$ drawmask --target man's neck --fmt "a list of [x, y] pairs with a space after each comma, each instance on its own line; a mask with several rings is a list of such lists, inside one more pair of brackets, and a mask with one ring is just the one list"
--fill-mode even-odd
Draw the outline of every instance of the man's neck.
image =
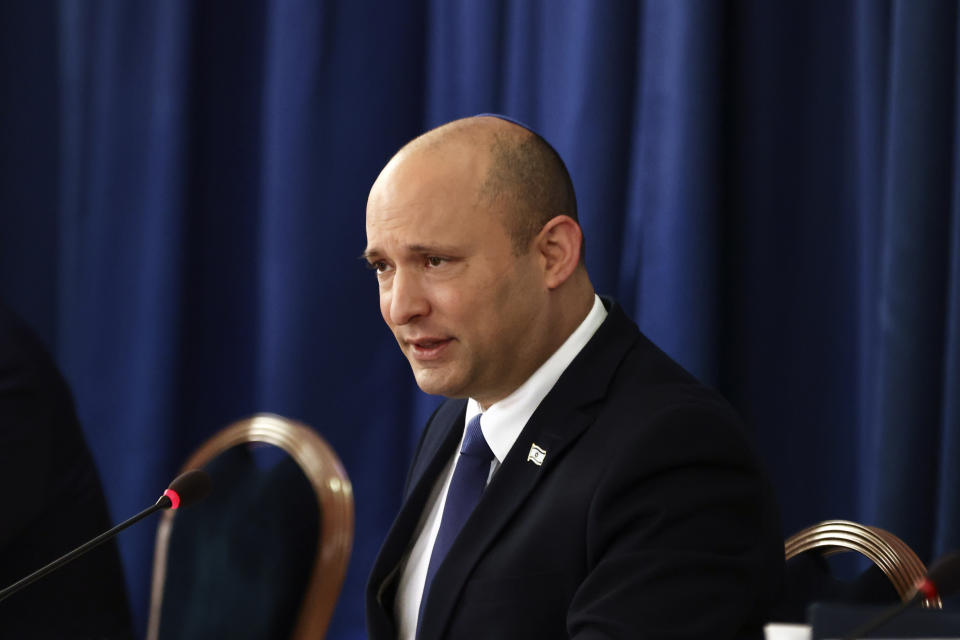
[[[479, 407], [481, 411], [485, 412], [492, 406], [517, 394], [535, 377], [545, 368], [549, 367], [551, 360], [559, 357], [564, 362], [560, 368], [564, 369], [569, 362], [589, 340], [599, 325], [606, 316], [606, 311], [596, 295], [590, 290], [589, 305], [582, 311], [577, 311], [574, 317], [578, 318], [575, 324], [562, 333], [562, 339], [554, 341], [552, 349], [544, 355], [537, 366], [525, 379], [523, 383], [506, 394], [493, 398], [471, 398]], [[558, 352], [563, 349], [572, 350], [572, 354], [562, 354], [558, 356]], [[575, 336], [579, 331], [585, 335]], [[595, 306], [599, 307], [594, 311]]]

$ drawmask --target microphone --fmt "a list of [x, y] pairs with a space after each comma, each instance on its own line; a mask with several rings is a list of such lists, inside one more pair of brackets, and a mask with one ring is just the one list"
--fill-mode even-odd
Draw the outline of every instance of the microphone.
[[960, 590], [960, 552], [954, 551], [943, 556], [935, 562], [926, 576], [918, 580], [914, 594], [911, 598], [885, 611], [878, 616], [858, 627], [845, 636], [842, 640], [853, 640], [864, 636], [910, 608], [919, 604], [925, 600], [935, 600], [939, 597], [947, 597]]
[[923, 593], [923, 597], [929, 600], [951, 596], [960, 590], [960, 551], [953, 551], [941, 557], [933, 566], [925, 579], [921, 580], [917, 587], [919, 591]]
[[0, 591], [0, 602], [23, 588], [110, 539], [123, 530], [155, 512], [162, 509], [175, 510], [184, 506], [188, 506], [201, 500], [209, 494], [212, 484], [209, 474], [199, 469], [193, 469], [182, 474], [173, 480], [155, 504], [38, 570], [6, 588]]
[[155, 507], [175, 510], [183, 506], [189, 506], [205, 498], [210, 492], [212, 485], [209, 474], [200, 469], [192, 469], [175, 478], [157, 501]]

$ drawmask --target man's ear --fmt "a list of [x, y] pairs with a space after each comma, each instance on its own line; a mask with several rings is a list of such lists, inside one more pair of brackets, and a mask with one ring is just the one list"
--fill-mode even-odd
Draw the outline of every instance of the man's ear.
[[577, 222], [567, 215], [559, 215], [547, 222], [535, 238], [535, 248], [541, 258], [544, 269], [545, 283], [549, 289], [555, 289], [564, 283], [579, 265], [582, 236], [581, 230]]

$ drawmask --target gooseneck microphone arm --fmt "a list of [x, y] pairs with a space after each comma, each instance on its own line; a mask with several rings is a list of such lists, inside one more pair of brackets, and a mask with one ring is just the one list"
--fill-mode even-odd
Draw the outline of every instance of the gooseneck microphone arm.
[[129, 519], [105, 532], [47, 565], [6, 588], [0, 591], [0, 602], [4, 599], [28, 585], [105, 542], [121, 531], [164, 507], [160, 505], [160, 501], [168, 498], [164, 496], [155, 504]]
[[209, 492], [211, 483], [208, 474], [200, 470], [191, 470], [177, 477], [155, 504], [94, 538], [70, 552], [0, 591], [0, 602], [6, 598], [39, 579], [105, 542], [123, 530], [161, 509], [174, 509], [200, 500]]

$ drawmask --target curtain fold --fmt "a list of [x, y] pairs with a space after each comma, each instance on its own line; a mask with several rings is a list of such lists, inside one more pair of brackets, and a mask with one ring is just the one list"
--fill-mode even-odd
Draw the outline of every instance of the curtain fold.
[[924, 558], [933, 551], [928, 529], [936, 511], [941, 420], [944, 412], [944, 386], [936, 382], [943, 378], [946, 352], [950, 240], [951, 214], [955, 119], [954, 90], [943, 90], [956, 85], [956, 5], [916, 5], [899, 2], [893, 7], [889, 108], [886, 121], [885, 172], [881, 210], [882, 245], [880, 250], [879, 343], [877, 370], [878, 386], [875, 430], [882, 445], [875, 478], [877, 489], [876, 517], [915, 545]]

